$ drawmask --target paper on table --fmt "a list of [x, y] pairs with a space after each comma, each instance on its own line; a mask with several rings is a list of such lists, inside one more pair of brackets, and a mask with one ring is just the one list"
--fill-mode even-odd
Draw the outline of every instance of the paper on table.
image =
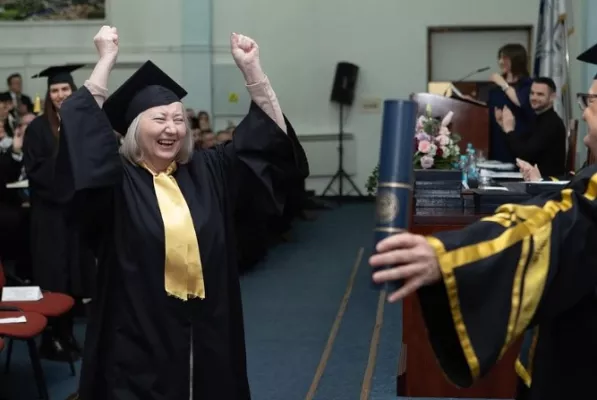
[[25, 189], [29, 187], [29, 183], [28, 180], [24, 180], [20, 181], [9, 183], [6, 184], [6, 188], [11, 189]]
[[566, 185], [571, 181], [554, 181], [548, 180], [550, 181], [539, 181], [527, 182], [530, 184], [543, 184], [562, 185]]
[[26, 323], [27, 321], [25, 316], [23, 315], [19, 317], [5, 318], [0, 318], [0, 324], [5, 324], [22, 323]]
[[484, 186], [480, 189], [485, 190], [493, 190], [506, 191], [510, 190], [508, 188], [501, 186]]
[[42, 299], [43, 295], [39, 286], [29, 286], [9, 287], [5, 286], [2, 291], [2, 301], [38, 301]]

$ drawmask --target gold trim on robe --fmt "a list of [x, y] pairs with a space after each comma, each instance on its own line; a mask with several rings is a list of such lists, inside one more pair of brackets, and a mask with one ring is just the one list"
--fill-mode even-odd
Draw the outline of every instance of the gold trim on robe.
[[[434, 237], [427, 237], [428, 242], [435, 250], [447, 292], [452, 316], [461, 346], [473, 380], [480, 378], [480, 363], [467, 331], [459, 303], [457, 282], [454, 273], [457, 268], [475, 263], [493, 256], [522, 241], [522, 249], [518, 263], [512, 291], [511, 310], [505, 342], [501, 351], [502, 356], [513, 341], [526, 329], [536, 311], [543, 292], [549, 270], [552, 222], [558, 213], [565, 212], [572, 208], [572, 189], [563, 189], [561, 193], [561, 201], [549, 200], [542, 207], [507, 204], [497, 208], [496, 215], [483, 219], [500, 224], [507, 229], [496, 238], [448, 251], [440, 240]], [[588, 190], [596, 190], [589, 185]]]

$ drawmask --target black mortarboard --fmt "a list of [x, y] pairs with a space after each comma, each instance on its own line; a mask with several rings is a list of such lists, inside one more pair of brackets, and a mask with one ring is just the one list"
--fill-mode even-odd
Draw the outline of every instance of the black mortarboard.
[[[596, 44], [591, 47], [582, 53], [577, 57], [577, 60], [587, 63], [597, 65], [597, 44]], [[597, 73], [593, 79], [597, 80]]]
[[125, 135], [128, 128], [132, 121], [142, 112], [153, 107], [168, 105], [172, 103], [181, 101], [188, 93], [184, 89], [151, 61], [147, 61], [105, 101], [103, 108], [114, 130], [123, 135]]
[[32, 78], [37, 78], [46, 77], [48, 81], [47, 80], [48, 87], [53, 84], [66, 83], [74, 86], [74, 82], [73, 78], [71, 74], [72, 72], [85, 66], [85, 64], [68, 64], [66, 65], [56, 66], [52, 66], [45, 69], [36, 75], [32, 76]]
[[8, 92], [2, 92], [4, 93], [0, 93], [0, 102], [13, 102], [11, 94]]

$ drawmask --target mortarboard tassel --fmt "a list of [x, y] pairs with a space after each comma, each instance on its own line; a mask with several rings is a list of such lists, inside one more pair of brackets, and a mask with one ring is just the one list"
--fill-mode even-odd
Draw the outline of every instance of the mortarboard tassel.
[[33, 113], [38, 114], [41, 112], [41, 100], [39, 94], [36, 94], [33, 107]]

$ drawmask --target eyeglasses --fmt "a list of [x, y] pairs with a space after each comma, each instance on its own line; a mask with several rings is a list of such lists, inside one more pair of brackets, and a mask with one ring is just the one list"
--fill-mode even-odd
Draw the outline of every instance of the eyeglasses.
[[577, 101], [581, 110], [582, 111], [583, 111], [591, 104], [597, 99], [597, 94], [579, 93], [577, 93]]

